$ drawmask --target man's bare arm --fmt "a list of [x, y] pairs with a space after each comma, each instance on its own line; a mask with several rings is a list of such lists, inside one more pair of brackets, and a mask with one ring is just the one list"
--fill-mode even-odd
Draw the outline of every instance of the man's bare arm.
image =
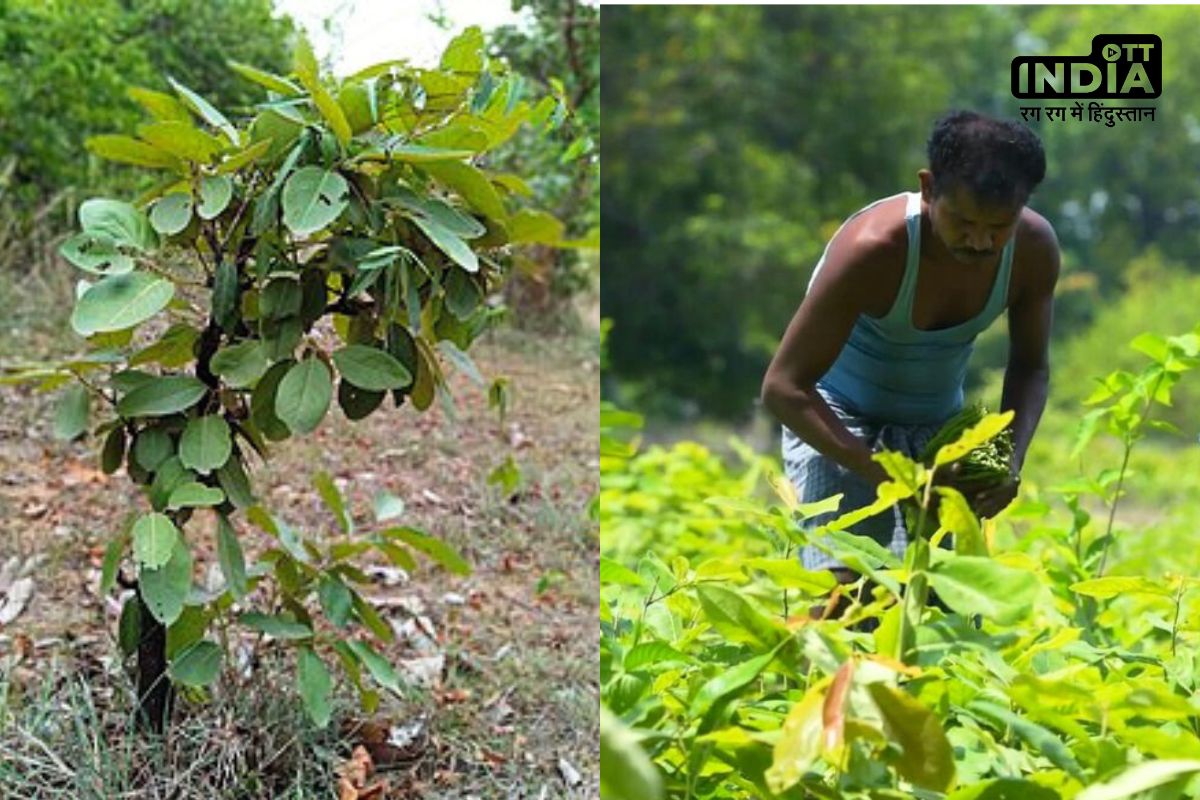
[[871, 449], [849, 431], [816, 390], [814, 385], [830, 368], [849, 336], [858, 314], [862, 311], [862, 282], [877, 261], [888, 255], [885, 244], [857, 244], [846, 228], [830, 244], [824, 265], [790, 323], [764, 377], [761, 394], [764, 405], [774, 416], [814, 449], [872, 483], [877, 484], [889, 478], [882, 467], [871, 459]]
[[1010, 341], [1010, 349], [1003, 390], [1001, 410], [1014, 410], [1013, 430], [1014, 444], [1013, 473], [1019, 473], [1047, 400], [1049, 377], [1049, 345], [1053, 316], [1053, 297], [1060, 267], [1059, 247], [1053, 229], [1039, 217], [1034, 230], [1034, 239], [1031, 281], [1010, 305], [1008, 316]]

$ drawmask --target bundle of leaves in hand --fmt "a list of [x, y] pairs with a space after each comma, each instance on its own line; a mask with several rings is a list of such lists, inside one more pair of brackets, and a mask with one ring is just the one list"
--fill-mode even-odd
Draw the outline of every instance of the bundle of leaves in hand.
[[[1013, 453], [1012, 431], [1006, 429], [953, 462], [955, 484], [961, 491], [976, 492], [1001, 483], [1009, 476]], [[980, 423], [990, 412], [983, 403], [978, 402], [966, 406], [947, 421], [929, 441], [921, 453], [921, 461], [928, 467], [932, 467], [938, 452], [942, 447], [958, 440], [966, 431]], [[911, 531], [919, 526], [920, 508], [916, 502], [910, 501], [905, 504], [907, 527]], [[936, 519], [927, 519], [922, 534], [927, 537], [937, 529]]]

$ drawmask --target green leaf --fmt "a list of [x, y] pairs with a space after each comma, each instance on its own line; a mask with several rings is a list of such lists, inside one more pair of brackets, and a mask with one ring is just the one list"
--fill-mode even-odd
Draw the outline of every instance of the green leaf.
[[119, 245], [126, 245], [142, 251], [154, 250], [158, 245], [158, 238], [143, 213], [127, 202], [103, 198], [93, 198], [83, 202], [78, 209], [78, 220], [83, 231], [99, 236]]
[[209, 124], [221, 130], [231, 143], [236, 145], [239, 141], [236, 129], [232, 125], [225, 116], [200, 96], [168, 76], [168, 81], [172, 87], [183, 99], [188, 106]]
[[167, 509], [175, 509], [187, 507], [209, 507], [221, 504], [225, 499], [224, 493], [218, 488], [206, 486], [198, 482], [191, 481], [183, 483], [172, 490], [167, 503]]
[[1003, 565], [988, 558], [968, 556], [952, 556], [933, 565], [929, 573], [929, 584], [952, 610], [967, 616], [980, 614], [1004, 625], [1013, 624], [1029, 616], [1040, 586], [1035, 573]]
[[961, 788], [947, 796], [945, 800], [1061, 800], [1061, 794], [1031, 781], [1008, 778], [985, 781]]
[[344, 628], [349, 620], [353, 605], [353, 597], [350, 591], [340, 580], [327, 574], [322, 576], [319, 587], [319, 599], [324, 612], [333, 624], [339, 628]]
[[135, 558], [148, 569], [159, 569], [171, 559], [179, 540], [179, 532], [173, 522], [166, 516], [160, 513], [150, 513], [139, 518], [133, 528], [133, 550]]
[[134, 456], [138, 464], [149, 472], [154, 472], [168, 458], [174, 454], [174, 448], [169, 434], [161, 428], [145, 428], [137, 434], [134, 446]]
[[307, 713], [317, 726], [323, 728], [328, 725], [332, 712], [331, 702], [332, 686], [332, 679], [325, 664], [310, 647], [301, 647], [298, 654], [297, 677], [301, 696]]
[[599, 570], [599, 578], [601, 586], [612, 585], [642, 586], [645, 582], [640, 575], [617, 561], [601, 556]]
[[483, 299], [483, 294], [480, 288], [465, 270], [452, 269], [442, 283], [445, 294], [445, 305], [455, 317], [464, 321], [479, 306]]
[[417, 163], [424, 164], [441, 161], [460, 161], [475, 154], [473, 150], [452, 149], [415, 144], [402, 144], [387, 148], [387, 153], [392, 160], [409, 163]]
[[271, 148], [273, 140], [269, 138], [257, 142], [231, 155], [219, 164], [216, 170], [216, 174], [226, 174], [237, 171], [264, 156]]
[[180, 442], [179, 455], [184, 466], [206, 475], [221, 466], [227, 461], [232, 452], [232, 442], [228, 425], [220, 415], [206, 415], [189, 420]]
[[190, 122], [191, 118], [185, 106], [173, 96], [160, 92], [140, 87], [131, 87], [126, 90], [126, 95], [139, 104], [154, 118], [163, 121], [169, 121]]
[[117, 411], [121, 416], [129, 418], [143, 416], [164, 416], [186, 410], [196, 404], [208, 392], [208, 387], [197, 378], [186, 375], [172, 375], [174, 376], [155, 377], [132, 390], [117, 403]]
[[348, 205], [350, 187], [340, 174], [314, 166], [307, 166], [295, 171], [287, 180], [282, 193], [283, 222], [296, 236], [304, 236], [323, 229], [337, 219]]
[[511, 217], [507, 225], [511, 244], [517, 244], [521, 243], [554, 245], [561, 241], [564, 230], [563, 223], [551, 215], [545, 212], [523, 209]]
[[967, 705], [967, 710], [998, 727], [1002, 730], [1008, 728], [1027, 744], [1032, 751], [1046, 757], [1051, 763], [1078, 778], [1083, 778], [1082, 770], [1073, 753], [1054, 733], [1042, 726], [1018, 715], [997, 703], [984, 700], [976, 700]]
[[192, 557], [182, 538], [177, 538], [171, 558], [161, 567], [157, 569], [143, 567], [139, 573], [139, 582], [142, 595], [152, 615], [164, 625], [169, 626], [178, 619], [183, 610], [185, 601], [191, 589]]
[[444, 542], [414, 529], [405, 527], [390, 528], [382, 532], [384, 536], [396, 539], [423, 553], [451, 572], [461, 575], [470, 575], [471, 567], [454, 549]]
[[442, 340], [436, 343], [438, 349], [455, 368], [465, 375], [474, 383], [481, 388], [486, 387], [487, 383], [469, 355], [449, 340]]
[[169, 328], [156, 341], [139, 351], [128, 362], [135, 366], [147, 363], [156, 363], [168, 368], [177, 368], [192, 362], [195, 358], [194, 349], [200, 333], [197, 329], [186, 323], [176, 323]]
[[934, 489], [939, 493], [938, 514], [940, 525], [948, 529], [954, 536], [955, 552], [961, 555], [987, 556], [986, 543], [978, 520], [962, 493], [951, 487], [938, 486]]
[[174, 681], [188, 686], [201, 687], [211, 684], [219, 674], [223, 654], [219, 645], [209, 640], [202, 640], [191, 645], [170, 662], [169, 673]]
[[164, 308], [175, 294], [172, 282], [150, 274], [135, 271], [125, 274], [107, 276], [89, 288], [77, 302], [71, 318], [72, 328], [83, 337], [99, 332], [117, 331], [132, 327], [152, 317]]
[[300, 94], [302, 88], [286, 78], [264, 71], [249, 65], [232, 60], [227, 60], [228, 66], [243, 77], [263, 87], [282, 95], [291, 95]]
[[179, 164], [174, 156], [147, 143], [131, 137], [122, 135], [105, 134], [90, 137], [85, 140], [85, 147], [94, 154], [109, 161], [153, 168], [174, 168]]
[[126, 656], [130, 656], [137, 650], [140, 639], [140, 607], [136, 596], [130, 596], [123, 602], [118, 629], [118, 643], [122, 653]]
[[89, 273], [101, 275], [126, 274], [134, 269], [134, 260], [119, 250], [116, 243], [107, 236], [92, 232], [81, 232], [67, 239], [59, 248], [59, 253], [73, 265]]
[[780, 735], [773, 748], [772, 763], [764, 775], [768, 786], [773, 793], [782, 794], [801, 780], [805, 774], [821, 755], [822, 747], [821, 740], [824, 729], [823, 712], [826, 695], [825, 683], [823, 682], [809, 689], [801, 699], [792, 706], [780, 729]]
[[1075, 796], [1075, 800], [1124, 800], [1138, 796], [1142, 793], [1174, 781], [1179, 778], [1200, 773], [1200, 760], [1184, 759], [1148, 761], [1129, 768], [1113, 779], [1103, 783], [1091, 785]]
[[438, 161], [424, 164], [421, 168], [441, 183], [457, 192], [471, 207], [486, 217], [503, 222], [508, 216], [502, 200], [493, 185], [479, 169], [461, 161]]
[[221, 142], [214, 137], [194, 127], [190, 121], [161, 121], [142, 125], [137, 129], [140, 137], [159, 149], [183, 160], [205, 164], [209, 163], [222, 148]]
[[202, 219], [209, 220], [218, 216], [228, 207], [233, 195], [233, 185], [231, 179], [223, 175], [211, 176], [206, 175], [201, 178], [199, 191], [200, 203], [198, 214]]
[[654, 764], [641, 749], [633, 732], [622, 724], [619, 719], [606, 708], [601, 706], [600, 734], [601, 796], [607, 800], [662, 800], [662, 780]]
[[57, 406], [54, 421], [53, 431], [55, 438], [63, 440], [71, 440], [86, 432], [88, 424], [90, 404], [90, 398], [87, 388], [80, 384], [73, 384], [63, 391]]
[[646, 667], [668, 662], [691, 663], [692, 659], [663, 642], [645, 642], [635, 646], [626, 653], [623, 663], [624, 671], [633, 672]]
[[478, 271], [479, 267], [477, 256], [466, 243], [449, 229], [430, 219], [415, 215], [411, 218], [433, 244], [458, 264], [469, 272], [474, 273]]
[[313, 633], [309, 626], [291, 619], [275, 615], [269, 615], [256, 612], [247, 612], [240, 616], [239, 621], [246, 626], [281, 640], [300, 640], [312, 638]]
[[235, 453], [224, 465], [217, 470], [217, 478], [226, 496], [233, 505], [239, 508], [247, 508], [254, 505], [256, 501], [244, 470], [239, 456]]
[[440, 61], [440, 69], [449, 72], [460, 73], [470, 76], [477, 75], [483, 68], [484, 37], [480, 26], [470, 26], [453, 38], [444, 51]]
[[368, 670], [375, 681], [382, 686], [398, 693], [402, 692], [399, 679], [391, 664], [366, 643], [357, 641], [348, 641], [347, 645], [359, 660]]
[[412, 383], [413, 377], [407, 369], [396, 359], [381, 349], [364, 345], [349, 345], [333, 353], [333, 360], [342, 377], [351, 384], [370, 391], [384, 391], [406, 387]]
[[101, 460], [101, 469], [106, 474], [114, 474], [124, 461], [126, 453], [126, 434], [123, 426], [118, 426], [111, 431], [106, 438], [102, 451]]
[[946, 792], [952, 787], [955, 777], [954, 752], [936, 715], [907, 693], [882, 683], [872, 683], [867, 687], [883, 718], [885, 729], [891, 739], [904, 751], [895, 764], [897, 771], [902, 777], [916, 785], [933, 791]]
[[333, 513], [341, 530], [345, 533], [349, 534], [353, 532], [353, 522], [346, 509], [344, 499], [328, 473], [321, 471], [314, 476], [313, 483], [319, 494], [326, 505]]
[[162, 510], [167, 505], [171, 492], [181, 484], [197, 479], [197, 475], [184, 467], [177, 456], [171, 456], [158, 467], [151, 484], [149, 493], [151, 502], [156, 510]]
[[276, 395], [274, 410], [279, 419], [294, 433], [308, 433], [316, 428], [327, 411], [332, 398], [332, 378], [329, 370], [323, 362], [314, 357], [309, 357], [291, 367], [280, 383]]
[[829, 593], [837, 584], [837, 580], [829, 570], [812, 571], [802, 568], [794, 557], [785, 559], [773, 558], [752, 558], [743, 563], [744, 568], [762, 570], [770, 577], [775, 585], [783, 589], [798, 589], [810, 596], [821, 596]]
[[742, 689], [754, 681], [775, 658], [779, 650], [786, 642], [780, 642], [765, 654], [751, 658], [727, 669], [705, 683], [697, 692], [690, 704], [689, 713], [692, 718], [701, 718], [717, 702]]
[[254, 423], [268, 439], [277, 441], [288, 437], [290, 433], [286, 424], [275, 415], [275, 408], [279, 387], [283, 379], [296, 363], [286, 359], [271, 366], [266, 373], [255, 385], [251, 395], [251, 416]]
[[112, 537], [106, 547], [102, 565], [101, 579], [99, 590], [102, 595], [107, 595], [115, 586], [116, 578], [127, 541], [128, 529], [119, 535]]
[[218, 559], [222, 572], [235, 599], [241, 600], [249, 591], [244, 554], [235, 530], [225, 514], [219, 514], [218, 519], [217, 546]]
[[1144, 577], [1136, 576], [1110, 576], [1076, 582], [1070, 586], [1070, 590], [1075, 593], [1099, 599], [1108, 599], [1118, 596], [1125, 596], [1137, 594], [1156, 596], [1171, 596], [1172, 592], [1168, 587]]
[[343, 379], [338, 385], [337, 397], [339, 405], [348, 419], [352, 421], [358, 421], [369, 415], [381, 405], [386, 396], [386, 392], [371, 391], [358, 388]]
[[211, 368], [214, 373], [221, 376], [231, 388], [245, 388], [253, 385], [267, 372], [268, 362], [260, 340], [247, 340], [221, 349], [212, 357]]
[[161, 234], [168, 235], [174, 235], [185, 229], [191, 220], [192, 210], [192, 199], [189, 193], [173, 193], [165, 196], [156, 201], [150, 211], [150, 222], [154, 229]]
[[696, 586], [695, 590], [704, 610], [705, 616], [717, 630], [732, 641], [746, 643], [762, 648], [774, 647], [785, 635], [785, 630], [781, 624], [758, 609], [747, 598], [724, 586], [701, 584]]

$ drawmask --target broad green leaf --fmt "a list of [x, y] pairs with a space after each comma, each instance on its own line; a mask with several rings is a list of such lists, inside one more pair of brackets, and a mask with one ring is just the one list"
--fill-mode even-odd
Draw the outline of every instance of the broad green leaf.
[[447, 340], [437, 341], [437, 348], [455, 368], [465, 375], [479, 387], [484, 388], [487, 384], [474, 362], [467, 353], [457, 347], [454, 343]]
[[402, 364], [382, 349], [358, 344], [347, 346], [333, 353], [332, 358], [339, 372], [345, 380], [358, 387], [372, 391], [384, 391], [401, 388], [412, 384], [413, 377]]
[[91, 232], [83, 232], [75, 235], [65, 241], [59, 248], [59, 253], [73, 265], [87, 272], [100, 275], [126, 274], [134, 269], [134, 262], [131, 257], [121, 252], [114, 241], [106, 236]]
[[1014, 624], [1029, 615], [1040, 588], [1036, 573], [1005, 566], [987, 558], [968, 556], [952, 556], [934, 564], [929, 573], [929, 584], [951, 609], [966, 616], [980, 614], [1004, 625]]
[[128, 136], [111, 134], [91, 136], [85, 140], [85, 146], [89, 151], [106, 160], [143, 167], [172, 169], [177, 167], [179, 162], [174, 156], [150, 144]]
[[109, 275], [89, 288], [77, 302], [71, 318], [72, 328], [83, 337], [99, 332], [118, 331], [135, 326], [154, 316], [166, 306], [174, 295], [174, 287], [171, 282], [151, 274], [136, 271], [125, 274]]
[[103, 446], [101, 458], [101, 469], [106, 474], [112, 475], [119, 469], [125, 458], [126, 452], [126, 436], [124, 427], [118, 426], [111, 431], [106, 438]]
[[375, 636], [384, 641], [389, 642], [395, 638], [395, 634], [391, 626], [381, 618], [372, 606], [356, 593], [352, 592], [355, 614], [359, 619]]
[[80, 384], [75, 383], [68, 387], [59, 398], [54, 419], [53, 431], [55, 438], [62, 440], [71, 440], [86, 432], [88, 426], [90, 403], [90, 398], [87, 388]]
[[780, 794], [796, 784], [819, 758], [821, 754], [821, 739], [824, 728], [823, 716], [826, 688], [824, 680], [807, 691], [801, 700], [793, 705], [780, 729], [780, 737], [774, 745], [772, 763], [764, 776], [771, 791]]
[[299, 649], [298, 659], [297, 678], [300, 692], [305, 708], [309, 716], [318, 727], [323, 728], [328, 725], [332, 712], [331, 702], [332, 686], [332, 679], [325, 664], [310, 647], [303, 647]]
[[343, 380], [338, 383], [337, 397], [338, 403], [346, 417], [352, 421], [358, 421], [368, 416], [382, 404], [386, 396], [386, 392], [365, 390], [355, 386]]
[[186, 545], [181, 538], [177, 538], [173, 552], [169, 560], [159, 569], [142, 568], [139, 572], [139, 582], [142, 595], [153, 616], [164, 625], [169, 626], [179, 618], [191, 589], [192, 557]]
[[185, 229], [191, 220], [192, 210], [192, 199], [189, 193], [173, 193], [165, 196], [156, 201], [150, 211], [150, 222], [154, 229], [161, 234], [168, 235], [174, 235]]
[[1090, 786], [1075, 796], [1075, 800], [1126, 800], [1139, 796], [1145, 792], [1172, 782], [1180, 778], [1200, 773], [1200, 760], [1185, 759], [1148, 761], [1129, 768], [1112, 780]]
[[1170, 597], [1172, 593], [1169, 587], [1144, 577], [1136, 576], [1109, 576], [1076, 582], [1070, 586], [1071, 592], [1100, 599], [1108, 599], [1118, 596], [1125, 596], [1137, 594]]
[[762, 648], [774, 647], [787, 633], [780, 623], [757, 608], [746, 597], [724, 586], [702, 584], [696, 586], [695, 590], [704, 610], [705, 616], [715, 628], [732, 641], [750, 644]]
[[293, 52], [293, 70], [303, 83], [316, 81], [318, 75], [318, 65], [310, 43], [305, 36], [301, 35], [297, 39]]
[[167, 563], [172, 557], [179, 539], [178, 529], [168, 517], [160, 513], [143, 514], [133, 526], [133, 550], [135, 558], [148, 569], [158, 569]]
[[248, 340], [221, 349], [212, 357], [211, 368], [214, 373], [223, 377], [228, 385], [233, 388], [245, 388], [253, 385], [267, 372], [268, 364], [261, 340]]
[[280, 383], [275, 398], [275, 414], [294, 433], [308, 433], [315, 429], [328, 410], [332, 397], [332, 378], [328, 367], [316, 357], [309, 357], [291, 367]]
[[428, 162], [420, 168], [431, 175], [442, 184], [451, 188], [473, 208], [486, 217], [503, 222], [508, 216], [502, 200], [493, 185], [479, 169], [461, 161], [447, 161]]
[[194, 418], [189, 421], [180, 440], [179, 455], [184, 466], [203, 474], [208, 474], [224, 464], [232, 454], [232, 441], [228, 425], [221, 416], [213, 414]]
[[218, 518], [217, 542], [218, 548], [218, 560], [225, 579], [235, 599], [241, 600], [249, 591], [244, 554], [236, 532], [226, 516], [222, 513]]
[[954, 535], [955, 552], [961, 555], [980, 556], [988, 556], [986, 543], [978, 520], [963, 495], [952, 487], [937, 486], [935, 489], [940, 495], [938, 510], [939, 523]]
[[988, 414], [981, 421], [964, 432], [956, 441], [940, 447], [935, 457], [934, 467], [941, 466], [955, 461], [988, 441], [997, 435], [1009, 425], [1013, 418], [1014, 412], [1010, 410], [999, 414]]
[[275, 415], [275, 407], [279, 387], [283, 379], [293, 367], [296, 362], [285, 360], [271, 366], [266, 373], [255, 385], [251, 395], [251, 416], [254, 423], [268, 439], [277, 441], [288, 437], [290, 432], [287, 425]]
[[832, 547], [832, 551], [837, 558], [853, 566], [849, 560], [852, 559], [871, 569], [885, 568], [896, 569], [901, 566], [900, 560], [888, 549], [869, 537], [853, 534], [843, 530], [829, 530], [825, 539]]
[[225, 496], [221, 489], [207, 486], [196, 481], [190, 481], [180, 484], [171, 491], [167, 504], [167, 509], [175, 509], [187, 507], [209, 507], [218, 505], [225, 500]]
[[883, 683], [872, 683], [867, 687], [882, 716], [886, 732], [891, 740], [900, 746], [903, 752], [894, 765], [901, 776], [916, 785], [933, 791], [946, 792], [952, 788], [955, 780], [954, 753], [937, 716], [908, 693]]
[[239, 456], [235, 453], [224, 465], [217, 470], [217, 477], [221, 487], [229, 501], [237, 508], [247, 508], [254, 505], [256, 501], [244, 470]]
[[286, 78], [264, 71], [252, 66], [233, 60], [227, 60], [228, 66], [243, 77], [263, 87], [282, 95], [292, 95], [301, 93], [301, 87]]
[[155, 510], [161, 510], [165, 508], [174, 489], [184, 483], [196, 480], [198, 476], [183, 466], [179, 458], [173, 455], [160, 464], [155, 473], [149, 492], [150, 499]]
[[391, 664], [374, 650], [370, 645], [359, 641], [349, 641], [347, 644], [360, 661], [368, 670], [375, 681], [382, 686], [398, 693], [402, 691], [399, 679]]
[[770, 577], [776, 586], [785, 589], [798, 589], [811, 596], [819, 596], [827, 594], [837, 585], [837, 580], [829, 570], [810, 571], [802, 568], [794, 557], [785, 559], [767, 558], [753, 558], [744, 562], [743, 567], [764, 571]]
[[127, 418], [143, 416], [163, 416], [186, 410], [196, 404], [208, 391], [208, 387], [197, 378], [186, 375], [172, 375], [174, 376], [155, 377], [132, 390], [118, 401], [117, 410], [120, 415]]
[[433, 244], [458, 264], [471, 273], [477, 272], [479, 268], [478, 258], [465, 241], [447, 228], [431, 219], [417, 215], [409, 217], [417, 225]]
[[236, 129], [232, 125], [225, 116], [200, 96], [168, 76], [168, 81], [172, 87], [183, 99], [188, 106], [209, 124], [221, 130], [231, 143], [236, 145], [239, 141]]
[[309, 91], [314, 104], [342, 146], [348, 145], [352, 137], [352, 131], [349, 123], [341, 107], [318, 80], [305, 81], [305, 86]]
[[154, 250], [158, 245], [158, 239], [144, 214], [130, 203], [104, 198], [93, 198], [83, 202], [78, 209], [78, 220], [83, 231], [102, 237], [118, 245], [126, 245], [142, 251]]
[[276, 615], [269, 615], [256, 612], [247, 612], [238, 617], [241, 623], [251, 628], [281, 640], [301, 640], [311, 638], [313, 634], [312, 629], [307, 625], [297, 621]]
[[515, 244], [521, 243], [554, 245], [561, 241], [564, 230], [563, 223], [551, 215], [544, 212], [522, 209], [510, 218], [507, 224], [510, 241]]
[[220, 163], [215, 172], [222, 175], [235, 172], [259, 159], [271, 149], [273, 142], [271, 138], [256, 142], [230, 156]]
[[348, 534], [353, 533], [353, 522], [347, 511], [344, 499], [330, 476], [322, 470], [314, 476], [313, 483], [324, 503], [333, 513], [341, 530]]
[[139, 104], [155, 119], [165, 121], [190, 122], [191, 118], [185, 106], [173, 96], [160, 92], [140, 87], [131, 87], [126, 90], [126, 95]]
[[624, 669], [629, 673], [646, 667], [668, 662], [691, 663], [692, 659], [663, 642], [646, 642], [637, 645], [626, 653], [623, 664]]
[[449, 545], [441, 540], [423, 533], [411, 528], [402, 527], [388, 529], [382, 532], [384, 536], [396, 539], [423, 553], [451, 572], [461, 575], [468, 575], [472, 572], [470, 565]]
[[211, 176], [206, 175], [201, 178], [199, 193], [200, 203], [197, 212], [202, 219], [209, 220], [219, 216], [228, 206], [233, 196], [233, 185], [231, 179], [223, 175]]
[[206, 164], [223, 148], [221, 142], [214, 137], [194, 127], [190, 121], [160, 121], [143, 125], [138, 128], [138, 134], [143, 139], [159, 149], [184, 160]]
[[176, 323], [166, 330], [159, 339], [138, 352], [128, 362], [135, 366], [147, 363], [157, 363], [166, 368], [178, 368], [190, 363], [195, 359], [194, 348], [201, 332], [187, 323]]
[[443, 282], [446, 308], [456, 317], [464, 320], [471, 315], [483, 300], [483, 292], [475, 282], [465, 270], [452, 269]]
[[350, 591], [341, 580], [326, 574], [321, 577], [318, 593], [320, 602], [325, 614], [333, 624], [339, 628], [344, 628], [349, 620], [353, 605], [353, 597]]
[[137, 463], [147, 471], [153, 472], [168, 458], [174, 454], [174, 448], [170, 436], [165, 430], [156, 427], [144, 429], [137, 434], [134, 445], [134, 456]]
[[136, 652], [140, 639], [140, 609], [137, 597], [131, 595], [123, 602], [118, 628], [118, 643], [121, 651], [124, 655], [129, 656]]
[[283, 221], [292, 232], [298, 236], [308, 235], [324, 228], [337, 219], [347, 206], [349, 198], [349, 187], [344, 178], [335, 172], [314, 166], [305, 166], [291, 174], [284, 185], [282, 195]]
[[191, 645], [170, 662], [169, 673], [174, 681], [188, 686], [199, 687], [206, 686], [214, 682], [219, 674], [223, 654], [219, 645], [209, 640], [202, 640]]
[[654, 764], [639, 746], [636, 736], [613, 714], [601, 705], [600, 737], [601, 795], [606, 800], [662, 800], [662, 780]]
[[1168, 341], [1160, 335], [1149, 331], [1136, 336], [1130, 343], [1130, 347], [1137, 351], [1142, 353], [1160, 364], [1166, 362], [1170, 354]]
[[601, 586], [623, 585], [634, 586], [642, 586], [645, 582], [640, 575], [627, 567], [612, 559], [600, 557], [599, 577]]
[[444, 51], [440, 60], [440, 69], [448, 72], [459, 73], [471, 76], [477, 75], [483, 69], [483, 53], [485, 42], [481, 28], [477, 26], [470, 26], [451, 40]]
[[424, 164], [441, 161], [460, 161], [475, 154], [473, 150], [453, 149], [416, 144], [404, 144], [388, 148], [387, 153], [392, 160], [410, 163], [419, 163]]

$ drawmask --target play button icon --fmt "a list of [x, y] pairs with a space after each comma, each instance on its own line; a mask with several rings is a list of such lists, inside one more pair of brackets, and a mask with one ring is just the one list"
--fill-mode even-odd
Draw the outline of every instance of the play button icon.
[[1110, 44], [1105, 47], [1103, 53], [1104, 58], [1109, 61], [1115, 61], [1119, 59], [1121, 55], [1121, 49], [1118, 45]]

